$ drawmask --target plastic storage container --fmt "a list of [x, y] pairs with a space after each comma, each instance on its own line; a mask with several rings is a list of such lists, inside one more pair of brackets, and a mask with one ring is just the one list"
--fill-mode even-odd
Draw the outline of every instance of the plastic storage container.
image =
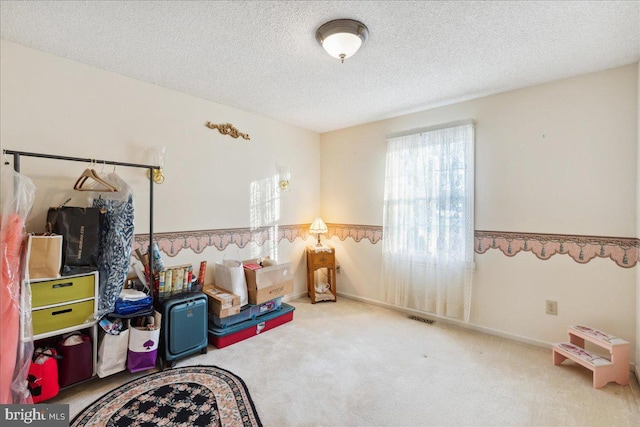
[[220, 349], [236, 343], [272, 329], [292, 320], [295, 307], [282, 302], [280, 310], [271, 312], [252, 320], [248, 320], [225, 328], [221, 328], [209, 326], [209, 343]]
[[247, 320], [254, 319], [270, 312], [280, 310], [281, 308], [282, 301], [284, 297], [279, 297], [275, 299], [258, 305], [250, 304], [242, 308], [241, 312], [235, 315], [221, 318], [213, 314], [209, 314], [209, 325], [221, 328], [225, 328], [242, 322]]

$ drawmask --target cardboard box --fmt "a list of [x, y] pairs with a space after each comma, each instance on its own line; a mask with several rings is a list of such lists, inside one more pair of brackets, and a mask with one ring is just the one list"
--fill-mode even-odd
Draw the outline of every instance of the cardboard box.
[[[268, 301], [287, 294], [293, 292], [293, 275], [292, 266], [290, 262], [278, 264], [271, 260], [267, 259], [263, 263], [264, 267], [259, 269], [245, 268], [245, 275], [247, 283], [248, 297], [249, 304], [261, 304]], [[257, 264], [259, 260], [252, 260], [242, 261], [243, 265], [250, 264]]]
[[208, 302], [209, 312], [220, 318], [222, 318], [237, 314], [240, 312], [240, 296], [234, 294], [224, 289], [216, 287], [212, 285], [206, 285], [202, 291], [206, 296], [207, 294]]

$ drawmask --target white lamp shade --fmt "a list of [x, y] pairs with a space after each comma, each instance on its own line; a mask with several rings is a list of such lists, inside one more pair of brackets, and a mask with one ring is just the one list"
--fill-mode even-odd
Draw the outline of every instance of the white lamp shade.
[[358, 51], [362, 44], [362, 40], [358, 35], [347, 33], [335, 33], [324, 39], [322, 45], [329, 55], [338, 59], [343, 59], [348, 58], [355, 54]]
[[315, 234], [323, 234], [328, 232], [328, 228], [327, 226], [322, 219], [318, 217], [319, 218], [315, 218], [310, 227], [310, 233]]

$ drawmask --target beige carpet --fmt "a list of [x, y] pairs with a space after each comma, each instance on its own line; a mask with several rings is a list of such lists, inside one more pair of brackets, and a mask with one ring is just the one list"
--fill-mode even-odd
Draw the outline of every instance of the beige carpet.
[[[551, 351], [437, 322], [431, 325], [409, 319], [402, 313], [342, 298], [337, 303], [329, 302], [311, 305], [307, 297], [289, 303], [296, 307], [293, 321], [255, 337], [220, 350], [209, 346], [209, 354], [189, 357], [178, 362], [178, 366], [204, 364], [216, 365], [240, 376], [248, 387], [264, 426], [552, 426], [637, 426], [640, 422], [640, 389], [633, 375], [629, 387], [612, 383], [599, 390], [593, 390], [591, 372], [566, 360], [560, 368], [552, 364]], [[134, 378], [130, 373], [120, 373], [108, 378], [93, 380], [64, 391], [55, 399], [55, 403], [69, 403], [72, 417], [95, 399], [120, 384]]]

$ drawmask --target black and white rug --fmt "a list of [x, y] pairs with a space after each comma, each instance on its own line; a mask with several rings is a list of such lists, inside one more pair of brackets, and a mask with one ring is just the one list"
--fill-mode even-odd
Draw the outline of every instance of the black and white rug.
[[73, 420], [70, 426], [107, 426], [111, 427], [150, 426], [262, 426], [246, 386], [241, 378], [230, 372], [214, 366], [190, 366], [176, 368], [143, 376], [127, 383], [108, 393], [83, 410]]

